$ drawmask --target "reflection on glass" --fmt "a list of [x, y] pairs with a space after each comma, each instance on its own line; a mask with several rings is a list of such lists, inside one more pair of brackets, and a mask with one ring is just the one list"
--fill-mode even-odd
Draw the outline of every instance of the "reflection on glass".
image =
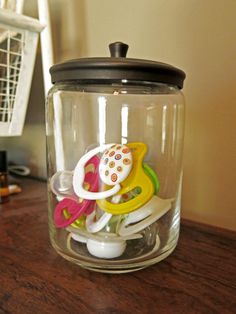
[[128, 131], [128, 108], [129, 107], [126, 106], [122, 107], [121, 112], [121, 125], [122, 123], [121, 130], [122, 134], [121, 138], [122, 144], [126, 144], [127, 143]]
[[101, 145], [105, 144], [106, 126], [106, 98], [102, 96], [99, 96], [98, 99], [99, 108], [98, 109], [99, 116], [98, 120], [99, 126], [99, 138], [98, 140], [100, 145]]
[[167, 125], [167, 106], [165, 105], [163, 106], [162, 117], [162, 135], [161, 148], [161, 152], [163, 155], [165, 151], [166, 137], [167, 129], [166, 131]]

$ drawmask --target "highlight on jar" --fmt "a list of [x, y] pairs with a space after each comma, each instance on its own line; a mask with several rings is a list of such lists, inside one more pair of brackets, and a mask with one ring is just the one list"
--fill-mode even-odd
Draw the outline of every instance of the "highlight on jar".
[[[160, 185], [157, 174], [144, 159], [148, 149], [147, 144], [139, 142], [125, 144], [112, 143], [99, 146], [87, 152], [79, 159], [74, 171], [58, 171], [50, 179], [50, 188], [56, 199], [56, 204], [53, 216], [53, 221], [56, 228], [67, 230], [67, 244], [68, 250], [73, 251], [72, 240], [78, 245], [84, 246], [91, 255], [103, 259], [112, 259], [120, 257], [125, 253], [128, 243], [146, 236], [145, 230], [165, 215], [171, 209], [174, 199], [163, 199], [158, 196]], [[150, 254], [158, 251], [161, 242], [157, 231], [154, 244]]]

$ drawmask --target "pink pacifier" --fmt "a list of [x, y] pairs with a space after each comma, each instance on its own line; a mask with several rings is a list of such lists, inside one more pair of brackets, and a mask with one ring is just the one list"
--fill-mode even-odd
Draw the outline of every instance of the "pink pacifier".
[[[77, 200], [66, 197], [61, 201], [57, 205], [54, 212], [54, 221], [55, 225], [59, 228], [63, 228], [68, 226], [71, 224], [83, 214], [88, 215], [92, 213], [96, 206], [95, 201], [92, 201], [84, 199], [77, 199]], [[95, 193], [98, 189], [99, 178], [98, 171], [99, 159], [97, 156], [93, 156], [85, 165], [85, 172], [87, 170], [84, 179], [84, 185], [87, 186], [88, 190]], [[67, 211], [67, 215], [64, 214], [64, 211]]]

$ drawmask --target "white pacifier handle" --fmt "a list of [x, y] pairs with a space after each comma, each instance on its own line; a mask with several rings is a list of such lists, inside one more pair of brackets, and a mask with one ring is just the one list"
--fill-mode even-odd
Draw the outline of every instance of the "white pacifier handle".
[[74, 192], [81, 198], [89, 200], [93, 200], [102, 199], [109, 197], [117, 193], [120, 189], [121, 188], [119, 184], [117, 184], [112, 188], [108, 190], [100, 192], [91, 192], [84, 189], [83, 186], [85, 175], [85, 166], [88, 161], [97, 154], [109, 148], [115, 144], [111, 143], [113, 144], [108, 144], [97, 147], [88, 152], [80, 158], [74, 170], [73, 183]]
[[[103, 229], [112, 217], [112, 214], [105, 212], [102, 215], [96, 222], [94, 222], [95, 214], [96, 216], [96, 211], [93, 211], [91, 214], [86, 217], [86, 228], [88, 232], [95, 233]], [[119, 203], [120, 199], [121, 199], [121, 195], [116, 195], [112, 197], [112, 201], [111, 202], [115, 204], [115, 203]]]
[[88, 232], [95, 233], [103, 229], [109, 221], [111, 219], [112, 215], [113, 214], [108, 213], [104, 213], [98, 220], [99, 221], [94, 222], [94, 220], [96, 212], [94, 210], [91, 214], [86, 217], [86, 228]]

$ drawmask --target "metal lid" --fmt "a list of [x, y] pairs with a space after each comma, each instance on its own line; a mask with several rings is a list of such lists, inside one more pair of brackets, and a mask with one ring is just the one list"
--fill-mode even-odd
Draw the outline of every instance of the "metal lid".
[[140, 59], [126, 58], [126, 54], [129, 46], [121, 42], [116, 42], [109, 45], [111, 57], [83, 58], [71, 60], [55, 65], [50, 68], [52, 83], [67, 81], [73, 81], [77, 80], [95, 83], [111, 83], [117, 81], [123, 81], [128, 80], [143, 82], [150, 82], [174, 85], [181, 89], [182, 89], [184, 80], [186, 75], [183, 71], [168, 64], [149, 60]]

